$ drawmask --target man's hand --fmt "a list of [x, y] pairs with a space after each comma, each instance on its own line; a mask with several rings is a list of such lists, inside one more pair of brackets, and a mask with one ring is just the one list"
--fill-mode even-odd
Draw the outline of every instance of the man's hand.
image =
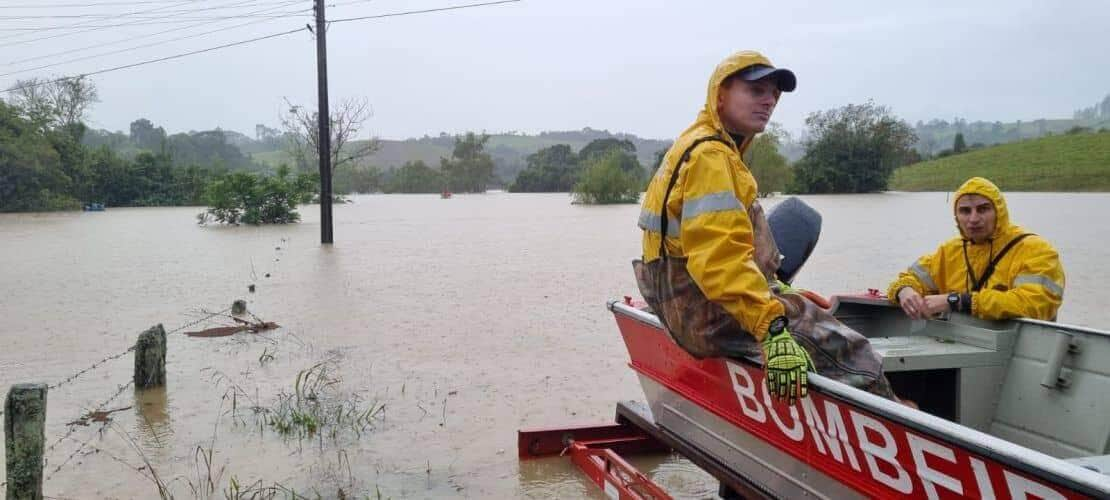
[[915, 290], [911, 287], [907, 286], [898, 291], [898, 301], [901, 307], [907, 316], [913, 319], [924, 319], [928, 318], [928, 314], [929, 306], [924, 298]]
[[927, 317], [935, 317], [951, 310], [948, 300], [947, 295], [940, 294], [936, 295], [931, 295], [924, 297], [926, 308]]
[[768, 392], [772, 397], [786, 402], [792, 406], [797, 399], [807, 397], [807, 371], [813, 368], [813, 363], [808, 353], [799, 345], [786, 329], [776, 334], [769, 334], [762, 344], [764, 358], [765, 376]]
[[939, 315], [951, 309], [947, 301], [947, 295], [941, 294], [922, 296], [915, 290], [910, 287], [905, 287], [898, 292], [898, 301], [906, 315], [913, 319], [928, 319]]

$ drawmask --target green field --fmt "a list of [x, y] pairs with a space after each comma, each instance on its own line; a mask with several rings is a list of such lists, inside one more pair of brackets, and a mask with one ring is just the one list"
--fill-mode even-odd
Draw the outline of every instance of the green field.
[[1110, 132], [1051, 136], [1000, 145], [902, 167], [895, 171], [889, 189], [907, 191], [953, 191], [965, 180], [974, 176], [987, 177], [1005, 191], [1110, 191]]

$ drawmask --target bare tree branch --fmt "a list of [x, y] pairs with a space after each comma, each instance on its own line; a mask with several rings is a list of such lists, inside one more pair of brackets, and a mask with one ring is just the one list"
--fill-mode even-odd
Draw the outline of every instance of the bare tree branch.
[[55, 126], [65, 127], [82, 122], [88, 108], [94, 103], [99, 101], [97, 89], [85, 76], [56, 81], [53, 85], [47, 86], [47, 94], [54, 111]]
[[48, 84], [46, 80], [35, 77], [24, 80], [19, 80], [10, 88], [11, 94], [10, 103], [21, 110], [25, 117], [38, 127], [44, 130], [48, 128], [52, 117], [54, 113], [47, 89]]
[[[360, 99], [346, 99], [334, 106], [330, 116], [331, 154], [330, 162], [333, 173], [340, 166], [360, 160], [378, 151], [380, 144], [376, 138], [371, 137], [359, 142], [356, 138], [366, 120], [373, 114], [366, 98]], [[310, 170], [318, 163], [319, 139], [318, 112], [309, 110], [284, 98], [288, 110], [281, 115], [281, 122], [286, 134], [288, 152], [301, 169]]]
[[99, 102], [98, 93], [92, 81], [83, 76], [60, 79], [33, 78], [19, 81], [10, 88], [12, 95], [11, 103], [20, 109], [25, 116], [33, 123], [44, 130], [54, 128], [65, 127], [82, 122], [86, 113], [93, 103]]

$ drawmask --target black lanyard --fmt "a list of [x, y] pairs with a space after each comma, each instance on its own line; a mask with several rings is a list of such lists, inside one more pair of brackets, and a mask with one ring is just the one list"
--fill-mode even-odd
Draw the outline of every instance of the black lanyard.
[[963, 252], [967, 273], [969, 286], [971, 286], [971, 292], [978, 292], [987, 282], [993, 274], [997, 265], [1002, 259], [1018, 242], [1027, 237], [1033, 235], [1033, 233], [1024, 233], [1017, 236], [1004, 246], [999, 254], [990, 260], [981, 277], [976, 279], [967, 251], [967, 246], [968, 240], [964, 238], [963, 245]]
[[660, 258], [665, 261], [667, 257], [665, 243], [668, 224], [667, 204], [671, 191], [676, 183], [681, 166], [689, 159], [694, 148], [704, 142], [711, 141], [720, 142], [727, 145], [728, 144], [725, 140], [718, 136], [707, 136], [696, 139], [683, 153], [674, 168], [664, 195], [660, 212], [661, 220], [660, 226], [661, 234], [661, 238], [659, 254]]

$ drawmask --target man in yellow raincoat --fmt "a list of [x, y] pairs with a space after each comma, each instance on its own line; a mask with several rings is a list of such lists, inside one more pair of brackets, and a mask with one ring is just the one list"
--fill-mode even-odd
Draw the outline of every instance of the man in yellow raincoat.
[[999, 189], [987, 179], [975, 177], [965, 182], [955, 194], [954, 211], [959, 235], [942, 244], [936, 251], [917, 260], [890, 285], [888, 296], [912, 318], [923, 319], [948, 311], [966, 312], [983, 319], [994, 320], [1021, 317], [1053, 321], [1063, 300], [1065, 275], [1056, 249], [1044, 238], [1028, 232], [1011, 222], [1006, 202]]
[[757, 199], [757, 183], [741, 157], [755, 135], [764, 130], [782, 93], [795, 90], [796, 77], [789, 69], [775, 68], [767, 58], [754, 51], [736, 52], [718, 65], [709, 80], [706, 103], [694, 123], [681, 134], [666, 154], [645, 195], [638, 225], [643, 230], [642, 259], [633, 263], [641, 293], [676, 342], [695, 357], [741, 357], [764, 362], [766, 388], [771, 396], [791, 402], [806, 395], [807, 370], [814, 369], [862, 389], [893, 399], [893, 394], [881, 370], [881, 361], [861, 334], [851, 331], [796, 294], [786, 297], [773, 275], [781, 258]]

